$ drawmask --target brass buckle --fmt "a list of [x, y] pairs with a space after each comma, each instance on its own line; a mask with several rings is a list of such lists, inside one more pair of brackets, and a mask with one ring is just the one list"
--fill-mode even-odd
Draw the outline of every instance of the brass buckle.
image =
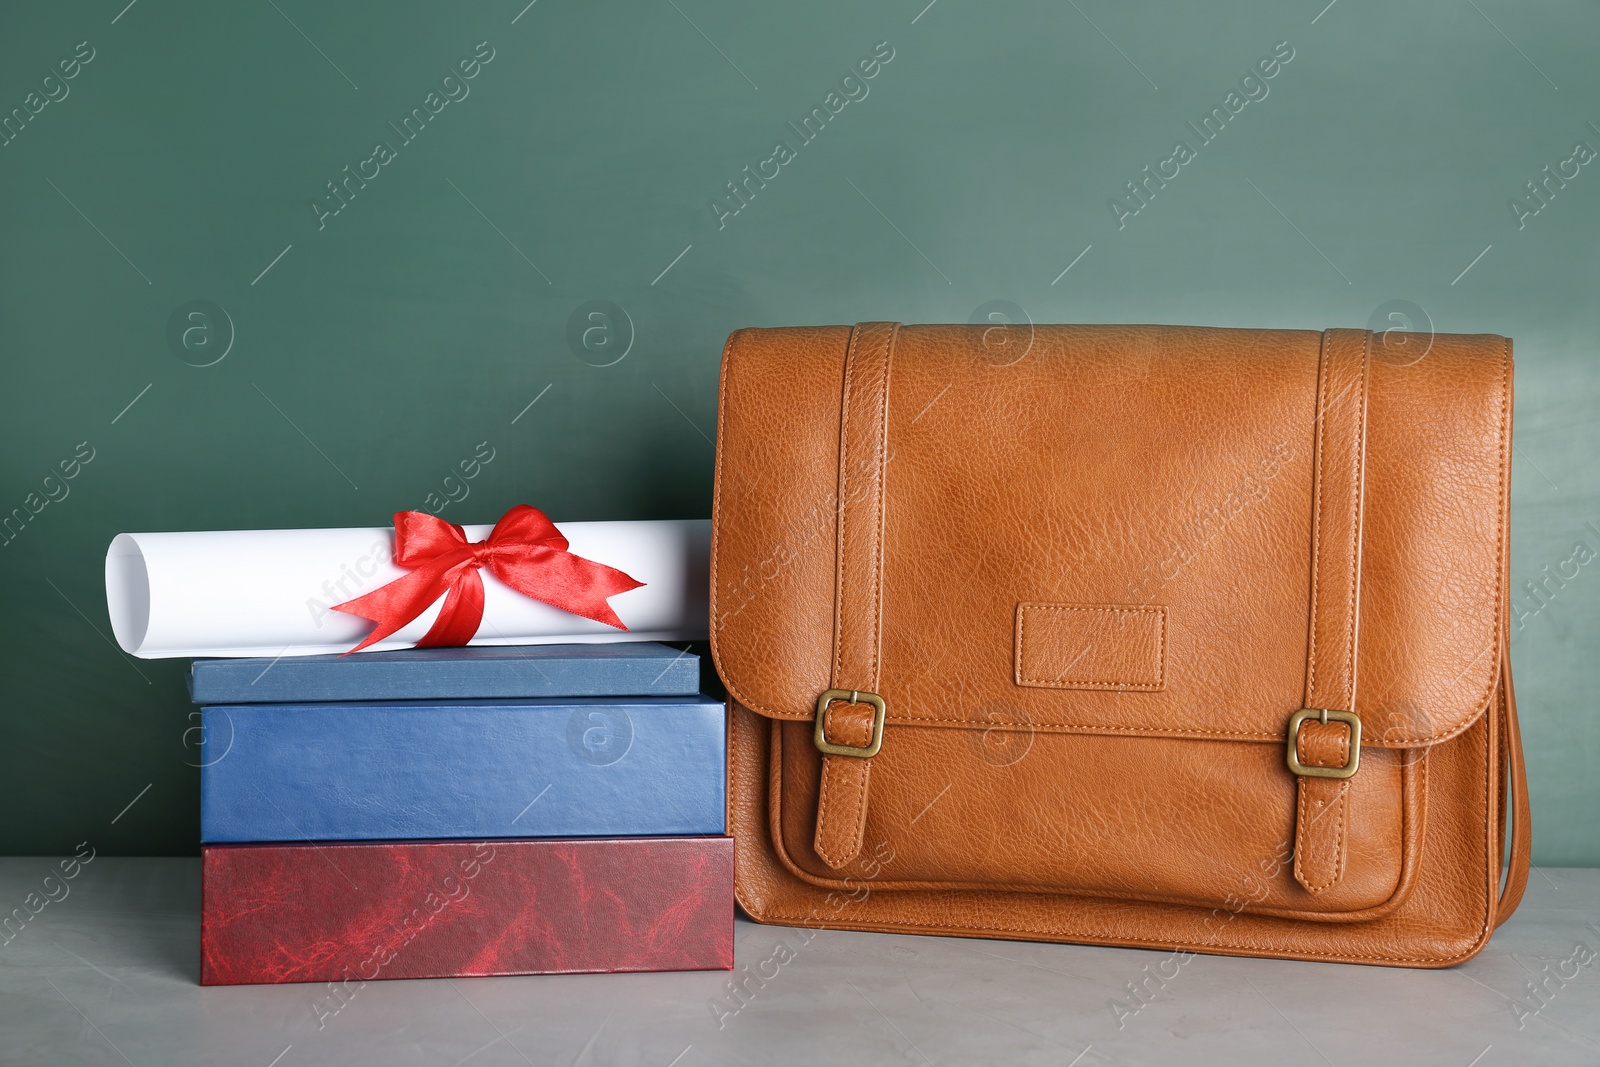
[[[819, 696], [816, 708], [814, 742], [817, 748], [825, 754], [868, 758], [876, 755], [881, 748], [886, 714], [886, 705], [882, 697], [875, 693], [837, 689], [829, 689]], [[874, 714], [872, 734], [868, 745], [860, 747], [833, 744], [826, 739], [824, 725], [827, 709], [833, 701], [845, 701], [849, 703], [865, 703], [873, 706]]]
[[[1288, 726], [1287, 766], [1296, 776], [1340, 779], [1348, 779], [1356, 774], [1359, 766], [1362, 729], [1360, 717], [1352, 711], [1321, 709], [1301, 709], [1291, 716]], [[1299, 761], [1297, 749], [1299, 733], [1304, 721], [1315, 718], [1325, 725], [1331, 720], [1345, 723], [1350, 727], [1349, 755], [1347, 763], [1341, 767], [1308, 766]]]

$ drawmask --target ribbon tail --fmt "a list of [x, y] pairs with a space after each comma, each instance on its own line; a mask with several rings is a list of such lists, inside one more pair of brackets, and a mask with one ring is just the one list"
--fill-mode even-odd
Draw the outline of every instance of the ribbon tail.
[[412, 570], [405, 575], [367, 594], [333, 606], [334, 610], [368, 619], [376, 624], [376, 628], [345, 655], [359, 651], [390, 636], [417, 618], [446, 591], [444, 575], [456, 561], [447, 559], [434, 561]]
[[627, 627], [607, 602], [609, 597], [645, 585], [620, 570], [549, 546], [535, 546], [498, 554], [489, 564], [493, 573], [510, 587], [525, 595], [565, 611], [626, 631]]
[[469, 565], [453, 577], [439, 615], [430, 629], [417, 643], [415, 647], [457, 647], [467, 645], [475, 635], [481, 622], [484, 608], [484, 588], [476, 566]]

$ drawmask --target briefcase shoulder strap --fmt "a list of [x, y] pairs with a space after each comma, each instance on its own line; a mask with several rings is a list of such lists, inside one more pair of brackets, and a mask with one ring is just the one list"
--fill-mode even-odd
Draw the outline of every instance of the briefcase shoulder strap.
[[[1501, 717], [1499, 727], [1503, 765], [1500, 795], [1500, 829], [1502, 854], [1505, 848], [1505, 836], [1510, 835], [1510, 850], [1506, 865], [1505, 880], [1496, 911], [1495, 926], [1501, 925], [1515, 912], [1524, 894], [1531, 864], [1531, 819], [1523, 753], [1511, 672], [1509, 640], [1502, 643], [1500, 690]], [[1506, 809], [1509, 804], [1509, 820]]]

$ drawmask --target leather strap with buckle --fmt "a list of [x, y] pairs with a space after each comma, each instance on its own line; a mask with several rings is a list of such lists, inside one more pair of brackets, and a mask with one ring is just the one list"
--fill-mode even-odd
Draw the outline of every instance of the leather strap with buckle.
[[[884, 703], [878, 695], [883, 605], [883, 529], [891, 357], [900, 327], [894, 323], [860, 323], [852, 330], [844, 357], [841, 399], [836, 523], [837, 533], [834, 651], [829, 690], [819, 698], [814, 739], [823, 754], [813, 850], [831, 869], [842, 869], [859, 855], [865, 828], [872, 759], [883, 743]], [[873, 715], [869, 732], [863, 710], [870, 705]]]
[[[1359, 716], [1354, 712], [1325, 709], [1304, 709], [1295, 713], [1289, 721], [1286, 763], [1290, 771], [1300, 777], [1344, 779], [1353, 777], [1359, 768], [1362, 725]], [[1308, 720], [1316, 721], [1325, 726], [1332, 721], [1349, 725], [1349, 740], [1345, 743], [1346, 751], [1343, 764], [1332, 766], [1303, 762], [1301, 743], [1302, 728]]]
[[[871, 759], [881, 749], [886, 713], [886, 703], [878, 694], [852, 690], [830, 689], [820, 695], [817, 702], [814, 736], [814, 744], [823, 754]], [[870, 738], [864, 746], [854, 746], [829, 742], [826, 728], [829, 708], [836, 700], [851, 704], [865, 704], [874, 709]]]
[[1297, 783], [1293, 874], [1302, 887], [1315, 895], [1339, 884], [1345, 873], [1352, 777], [1359, 767], [1360, 721], [1355, 712], [1364, 497], [1367, 410], [1371, 333], [1357, 330], [1329, 330], [1324, 333], [1319, 364], [1315, 435], [1311, 592], [1304, 708], [1291, 716], [1287, 731], [1289, 764]]

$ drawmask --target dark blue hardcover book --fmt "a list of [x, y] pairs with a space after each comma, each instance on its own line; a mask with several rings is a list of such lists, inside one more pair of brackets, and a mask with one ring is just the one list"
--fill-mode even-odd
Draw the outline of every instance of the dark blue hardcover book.
[[265, 658], [200, 659], [193, 662], [188, 677], [191, 697], [197, 704], [274, 703], [322, 701], [680, 695], [694, 695], [700, 691], [700, 661], [698, 655], [653, 642], [411, 649], [347, 655]]
[[612, 837], [723, 834], [725, 825], [725, 711], [722, 703], [698, 696], [522, 701], [436, 701], [212, 706], [203, 709], [201, 803], [203, 843], [526, 837]]

